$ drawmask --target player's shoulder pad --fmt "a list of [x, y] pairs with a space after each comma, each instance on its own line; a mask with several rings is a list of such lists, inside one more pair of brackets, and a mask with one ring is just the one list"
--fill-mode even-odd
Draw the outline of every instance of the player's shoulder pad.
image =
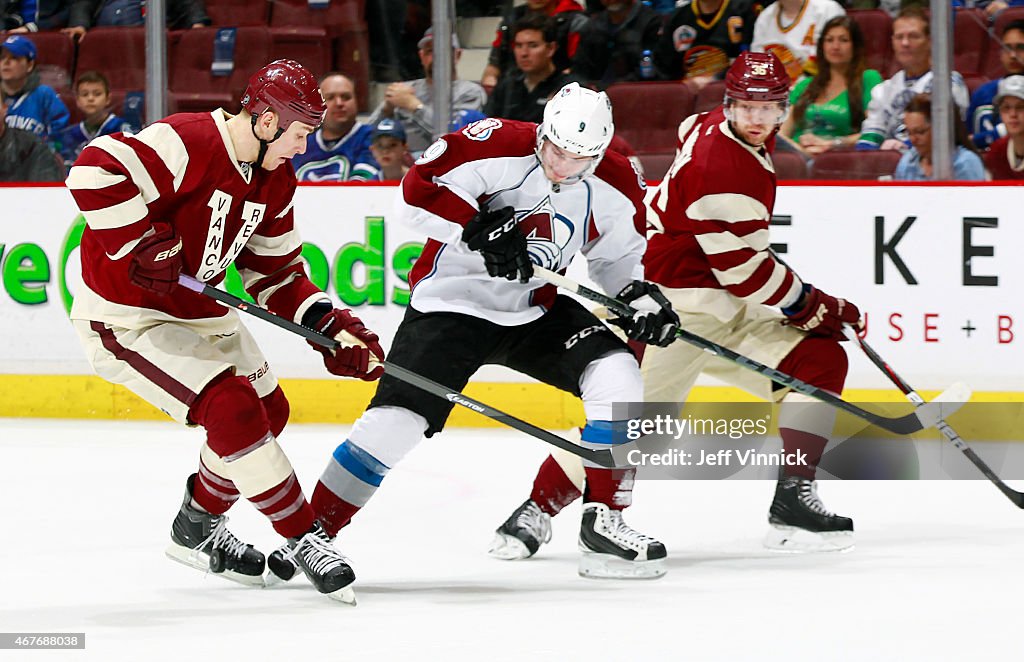
[[606, 182], [614, 188], [630, 198], [636, 197], [637, 191], [642, 196], [646, 186], [646, 181], [633, 161], [620, 153], [607, 150], [596, 170], [594, 176]]
[[485, 118], [472, 123], [457, 131], [445, 135], [429, 146], [415, 162], [415, 166], [428, 166], [444, 171], [468, 162], [492, 158], [529, 156], [535, 152], [537, 124], [497, 118]]

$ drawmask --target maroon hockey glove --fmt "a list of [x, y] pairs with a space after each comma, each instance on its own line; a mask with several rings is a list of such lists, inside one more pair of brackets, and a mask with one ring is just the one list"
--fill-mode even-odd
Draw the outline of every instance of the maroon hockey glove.
[[[384, 353], [380, 345], [378, 336], [366, 328], [358, 317], [353, 316], [349, 310], [333, 309], [321, 316], [316, 315], [323, 310], [319, 304], [315, 304], [303, 318], [304, 325], [338, 341], [339, 345], [332, 350], [310, 342], [311, 346], [323, 355], [326, 369], [332, 374], [345, 377], [355, 377], [367, 381], [378, 380], [384, 372], [383, 362]], [[307, 324], [309, 317], [317, 321]]]
[[154, 225], [155, 234], [143, 238], [133, 250], [128, 272], [130, 281], [137, 286], [162, 295], [170, 294], [177, 285], [177, 280], [182, 268], [182, 243], [171, 226], [162, 223]]
[[632, 317], [621, 316], [609, 319], [609, 322], [622, 328], [631, 340], [664, 347], [672, 343], [676, 338], [676, 333], [679, 329], [680, 319], [667, 299], [656, 284], [645, 281], [635, 280], [620, 291], [616, 297], [619, 301], [631, 305], [636, 311]]
[[833, 297], [805, 283], [803, 296], [794, 306], [781, 309], [788, 319], [784, 323], [814, 335], [829, 337], [840, 341], [845, 340], [843, 325], [849, 324], [859, 331], [861, 327], [861, 316], [858, 307], [843, 299]]
[[518, 226], [513, 207], [508, 206], [494, 211], [482, 210], [466, 225], [462, 237], [470, 249], [482, 253], [489, 276], [514, 280], [518, 279], [520, 283], [526, 283], [533, 275], [533, 266], [527, 252], [527, 240]]

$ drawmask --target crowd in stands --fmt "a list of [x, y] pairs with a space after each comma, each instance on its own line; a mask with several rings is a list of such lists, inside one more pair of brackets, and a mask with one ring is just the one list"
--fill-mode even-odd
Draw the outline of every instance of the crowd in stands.
[[[775, 155], [780, 179], [837, 178], [933, 180], [931, 22], [921, 2], [910, 0], [778, 0], [764, 5], [757, 0], [532, 0], [514, 6], [509, 0], [457, 0], [460, 16], [501, 16], [485, 66], [468, 81], [453, 74], [451, 131], [487, 117], [539, 122], [549, 96], [570, 81], [609, 91], [616, 108], [617, 139], [612, 147], [627, 154], [654, 180], [663, 175], [675, 152], [674, 129], [688, 114], [710, 110], [722, 101], [724, 70], [746, 49], [776, 53], [791, 76], [790, 112], [776, 138]], [[297, 174], [304, 181], [396, 180], [433, 140], [433, 44], [429, 2], [420, 0], [167, 0], [170, 112], [202, 111], [221, 106], [235, 111], [248, 74], [271, 59], [293, 57], [318, 74], [328, 109], [323, 125], [310, 136], [306, 153], [293, 159]], [[0, 0], [0, 81], [4, 121], [0, 135], [0, 181], [59, 181], [88, 141], [113, 132], [134, 133], [141, 127], [145, 75], [144, 2], [140, 0]], [[1024, 0], [953, 0], [955, 36], [953, 58], [954, 179], [1024, 179]], [[456, 30], [450, 45], [456, 65], [463, 52]], [[378, 106], [370, 107], [369, 83], [379, 83]]]

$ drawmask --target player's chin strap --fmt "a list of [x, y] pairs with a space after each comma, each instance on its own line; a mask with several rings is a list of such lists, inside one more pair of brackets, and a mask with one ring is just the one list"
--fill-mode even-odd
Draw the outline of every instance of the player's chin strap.
[[270, 143], [274, 142], [283, 135], [284, 130], [279, 127], [274, 138], [269, 141], [258, 137], [256, 130], [258, 119], [261, 115], [251, 115], [251, 129], [254, 136], [259, 142], [260, 146], [257, 158], [254, 163], [255, 168], [262, 167], [263, 160], [268, 149]]

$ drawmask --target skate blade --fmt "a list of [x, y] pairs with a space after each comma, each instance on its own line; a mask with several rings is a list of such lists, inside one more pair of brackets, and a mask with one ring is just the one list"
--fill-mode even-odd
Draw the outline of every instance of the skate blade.
[[519, 539], [504, 533], [496, 532], [495, 536], [487, 553], [492, 557], [501, 560], [523, 560], [531, 557], [532, 555], [526, 545]]
[[629, 561], [610, 554], [595, 553], [581, 550], [581, 556], [578, 568], [578, 572], [581, 577], [603, 579], [657, 579], [666, 574], [667, 570], [664, 558], [646, 561]]
[[199, 553], [192, 549], [172, 543], [165, 551], [167, 557], [177, 562], [210, 575], [248, 586], [261, 588], [265, 586], [264, 580], [261, 575], [254, 576], [237, 573], [229, 570], [219, 573], [211, 572], [209, 565], [209, 556], [204, 553]]
[[814, 532], [799, 528], [772, 524], [763, 542], [764, 546], [773, 551], [788, 553], [845, 552], [852, 551], [855, 545], [853, 531]]
[[354, 607], [357, 604], [355, 592], [350, 586], [346, 586], [331, 593], [326, 594], [328, 598]]

